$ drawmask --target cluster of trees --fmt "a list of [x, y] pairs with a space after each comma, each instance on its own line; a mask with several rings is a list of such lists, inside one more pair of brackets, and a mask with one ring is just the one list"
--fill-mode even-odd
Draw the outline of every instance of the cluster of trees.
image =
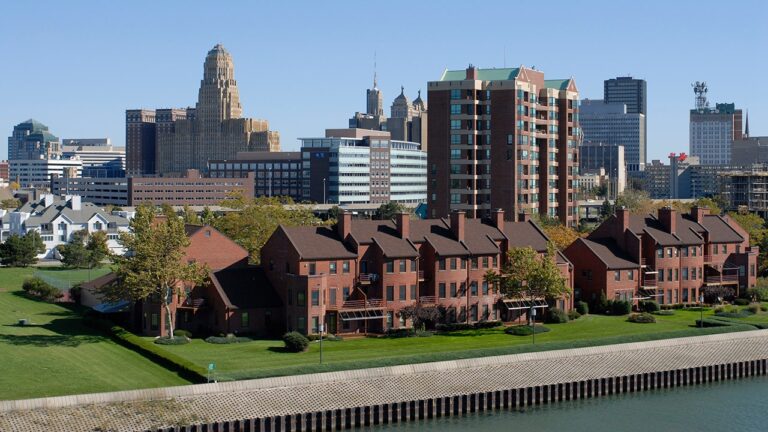
[[7, 266], [18, 267], [25, 267], [37, 263], [37, 256], [45, 251], [45, 246], [39, 233], [35, 231], [31, 231], [22, 236], [15, 234], [11, 235], [4, 243], [0, 244], [0, 264]]
[[99, 231], [89, 234], [85, 229], [74, 233], [71, 241], [67, 244], [58, 246], [57, 249], [62, 257], [61, 261], [66, 267], [81, 268], [93, 268], [99, 265], [105, 259], [110, 256], [110, 251], [107, 244], [107, 236], [105, 232]]

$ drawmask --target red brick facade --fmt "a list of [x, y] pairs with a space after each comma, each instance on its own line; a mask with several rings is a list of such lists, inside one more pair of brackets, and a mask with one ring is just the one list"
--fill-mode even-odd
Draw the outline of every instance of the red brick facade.
[[575, 298], [594, 303], [603, 293], [609, 299], [633, 300], [652, 299], [662, 304], [697, 303], [701, 295], [707, 292], [707, 287], [732, 287], [736, 294], [755, 285], [756, 279], [758, 248], [749, 246], [749, 236], [741, 227], [724, 216], [710, 215], [708, 209], [694, 207], [689, 214], [681, 215], [671, 208], [660, 209], [657, 216], [649, 215], [644, 216], [630, 215], [626, 209], [620, 209], [585, 239], [579, 239], [563, 252], [574, 265]]

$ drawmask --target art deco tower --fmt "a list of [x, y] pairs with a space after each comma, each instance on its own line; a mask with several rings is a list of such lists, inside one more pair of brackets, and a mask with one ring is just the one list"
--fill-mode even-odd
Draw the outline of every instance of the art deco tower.
[[220, 43], [207, 53], [204, 65], [204, 76], [201, 82], [196, 110], [196, 115], [204, 127], [218, 124], [224, 120], [241, 118], [242, 112], [236, 80], [234, 78], [234, 64], [231, 56]]

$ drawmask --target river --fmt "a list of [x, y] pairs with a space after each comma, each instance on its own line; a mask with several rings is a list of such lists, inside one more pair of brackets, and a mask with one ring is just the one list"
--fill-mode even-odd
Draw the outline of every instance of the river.
[[567, 431], [614, 432], [716, 431], [763, 432], [768, 431], [768, 377], [763, 376], [731, 381], [670, 389], [663, 389], [631, 394], [616, 395], [584, 400], [559, 402], [553, 404], [528, 408], [523, 411], [495, 411], [369, 428], [371, 432], [390, 431], [437, 431], [442, 432], [465, 431]]

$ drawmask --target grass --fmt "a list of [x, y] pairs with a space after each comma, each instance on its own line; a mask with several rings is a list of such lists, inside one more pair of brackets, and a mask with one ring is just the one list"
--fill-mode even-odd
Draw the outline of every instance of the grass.
[[[697, 311], [678, 310], [672, 316], [656, 316], [657, 324], [638, 324], [628, 322], [626, 316], [587, 315], [575, 321], [563, 324], [546, 324], [552, 331], [536, 335], [536, 344], [532, 345], [532, 338], [504, 334], [503, 328], [463, 331], [426, 338], [361, 338], [324, 342], [324, 365], [319, 366], [319, 342], [313, 342], [307, 352], [295, 354], [284, 352], [282, 341], [268, 341], [262, 340], [239, 344], [214, 345], [195, 338], [190, 344], [177, 346], [163, 346], [162, 348], [203, 367], [212, 362], [217, 364], [218, 379], [223, 380], [266, 377], [433, 361], [600, 345], [700, 335], [756, 329], [747, 325], [702, 329], [692, 326], [701, 314]], [[710, 309], [704, 313], [705, 317], [713, 315]], [[768, 322], [767, 313], [760, 322]]]
[[[22, 282], [34, 273], [38, 273], [75, 283], [87, 279], [88, 270], [66, 270], [59, 268], [0, 268], [0, 368], [0, 399], [18, 399], [178, 385], [189, 383], [175, 374], [136, 353], [117, 344], [103, 334], [83, 325], [77, 310], [60, 305], [40, 302], [26, 298], [20, 290]], [[15, 325], [23, 317], [33, 324], [22, 328]], [[96, 277], [107, 270], [92, 270], [91, 276]]]

